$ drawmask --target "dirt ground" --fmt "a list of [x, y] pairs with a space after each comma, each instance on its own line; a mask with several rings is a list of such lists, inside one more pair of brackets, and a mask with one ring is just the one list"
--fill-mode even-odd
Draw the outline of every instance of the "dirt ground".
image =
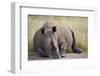
[[[84, 58], [88, 58], [88, 54], [86, 53], [79, 53], [81, 54], [73, 53], [68, 53], [67, 52], [66, 57], [60, 59], [77, 59]], [[29, 52], [28, 54], [28, 58], [29, 62], [31, 60], [50, 60], [50, 58], [46, 57], [40, 57], [37, 53]]]

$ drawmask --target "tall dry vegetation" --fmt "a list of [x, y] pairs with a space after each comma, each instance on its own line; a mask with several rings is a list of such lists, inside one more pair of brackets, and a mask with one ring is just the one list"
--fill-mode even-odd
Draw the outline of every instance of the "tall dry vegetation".
[[74, 30], [77, 40], [76, 38], [77, 42], [77, 46], [83, 49], [85, 53], [86, 51], [87, 53], [88, 47], [88, 17], [81, 17], [67, 16], [66, 17], [60, 16], [30, 16], [32, 15], [28, 16], [28, 50], [30, 51], [34, 51], [33, 42], [33, 37], [35, 33], [39, 28], [43, 26], [44, 22], [48, 19], [52, 19], [55, 23], [60, 24], [67, 28], [68, 27], [72, 28]]

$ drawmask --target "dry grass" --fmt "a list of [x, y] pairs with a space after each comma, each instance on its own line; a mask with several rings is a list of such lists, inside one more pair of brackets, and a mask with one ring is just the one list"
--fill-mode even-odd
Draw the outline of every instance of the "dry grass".
[[73, 29], [75, 33], [77, 40], [77, 46], [83, 49], [85, 53], [86, 51], [87, 53], [88, 47], [88, 18], [86, 17], [81, 17], [67, 16], [66, 17], [60, 16], [48, 16], [50, 17], [46, 16], [30, 16], [32, 15], [28, 16], [28, 24], [29, 22], [28, 27], [28, 49], [29, 51], [33, 51], [34, 50], [33, 47], [34, 49], [33, 44], [33, 40], [34, 34], [41, 26], [42, 28], [42, 26], [46, 20], [48, 18], [52, 19], [55, 23], [63, 24], [66, 28], [69, 27]]

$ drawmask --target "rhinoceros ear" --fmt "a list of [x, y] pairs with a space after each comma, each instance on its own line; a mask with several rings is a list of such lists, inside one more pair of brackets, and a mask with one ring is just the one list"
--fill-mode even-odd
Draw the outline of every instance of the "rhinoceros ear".
[[53, 26], [52, 29], [53, 32], [56, 32], [57, 29], [56, 26]]
[[41, 33], [44, 34], [44, 28], [42, 28]]

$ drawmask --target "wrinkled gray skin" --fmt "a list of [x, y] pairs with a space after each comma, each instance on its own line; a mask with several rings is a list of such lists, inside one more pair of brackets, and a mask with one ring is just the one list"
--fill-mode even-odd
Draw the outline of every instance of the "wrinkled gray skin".
[[38, 53], [41, 57], [47, 57], [57, 59], [63, 57], [67, 56], [66, 55], [65, 50], [68, 48], [70, 48], [74, 51], [72, 52], [81, 53], [82, 51], [82, 50], [76, 47], [76, 41], [74, 33], [71, 29], [62, 27], [63, 26], [58, 26], [51, 22], [47, 22], [43, 25], [44, 26], [40, 28], [35, 34], [33, 39], [34, 43], [34, 46]]

